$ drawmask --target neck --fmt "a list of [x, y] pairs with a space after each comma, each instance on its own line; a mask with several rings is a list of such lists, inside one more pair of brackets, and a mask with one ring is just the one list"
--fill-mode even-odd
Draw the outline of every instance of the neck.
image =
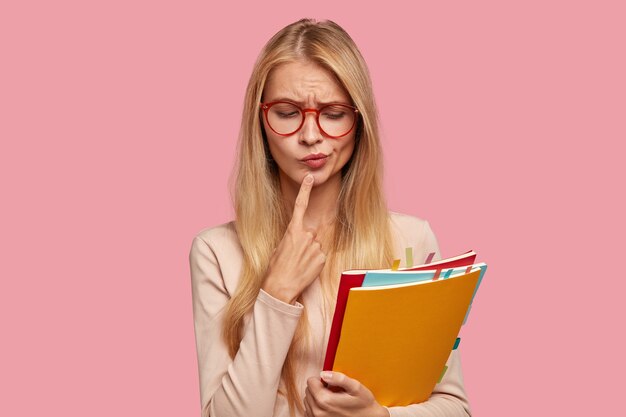
[[[303, 221], [305, 228], [313, 229], [319, 233], [322, 233], [334, 223], [336, 216], [338, 200], [341, 187], [341, 174], [338, 173], [321, 184], [314, 186], [311, 191], [308, 204]], [[301, 184], [295, 182], [281, 172], [280, 179], [282, 194], [289, 210], [293, 210], [296, 198]]]

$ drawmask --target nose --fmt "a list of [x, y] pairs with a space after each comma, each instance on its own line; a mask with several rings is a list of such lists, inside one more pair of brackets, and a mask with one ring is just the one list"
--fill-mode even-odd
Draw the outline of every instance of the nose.
[[320, 130], [316, 120], [317, 114], [314, 110], [304, 110], [304, 120], [299, 139], [301, 143], [311, 145], [322, 141], [322, 133]]

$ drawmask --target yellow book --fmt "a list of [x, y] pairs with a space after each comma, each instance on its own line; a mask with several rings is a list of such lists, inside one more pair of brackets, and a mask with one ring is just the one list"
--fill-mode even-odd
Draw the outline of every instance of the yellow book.
[[386, 406], [402, 406], [425, 401], [429, 398], [444, 369], [445, 364], [452, 350], [477, 286], [481, 271], [475, 270], [468, 273], [443, 279], [382, 286], [350, 288], [333, 369], [359, 381], [371, 390], [379, 403]]

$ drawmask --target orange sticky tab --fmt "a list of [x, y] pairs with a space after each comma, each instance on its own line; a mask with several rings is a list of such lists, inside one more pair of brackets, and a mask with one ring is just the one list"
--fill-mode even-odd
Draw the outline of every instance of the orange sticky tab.
[[397, 271], [399, 267], [400, 263], [400, 259], [397, 259], [393, 261], [392, 268], [391, 266], [392, 271]]
[[471, 264], [470, 266], [468, 266], [465, 272], [465, 274], [469, 274], [471, 272], [472, 268]]

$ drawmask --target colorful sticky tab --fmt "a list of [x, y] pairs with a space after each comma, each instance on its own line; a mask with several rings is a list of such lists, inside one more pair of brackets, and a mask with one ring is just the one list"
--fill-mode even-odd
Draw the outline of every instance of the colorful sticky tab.
[[445, 365], [441, 374], [437, 383], [440, 383], [442, 381], [443, 377], [446, 372], [448, 368], [447, 364], [446, 367]]
[[393, 271], [397, 271], [399, 267], [400, 263], [400, 259], [395, 259], [397, 260], [394, 260], [391, 268]]
[[411, 268], [413, 265], [413, 249], [412, 247], [408, 247], [405, 249], [406, 257], [406, 266], [407, 268]]
[[456, 350], [458, 347], [460, 343], [460, 337], [458, 337], [455, 342], [453, 348], [453, 350]]
[[469, 274], [471, 271], [473, 266], [471, 265], [466, 268], [466, 272], [464, 273]]
[[449, 268], [451, 269], [448, 269], [446, 273], [444, 275], [444, 279], [447, 278], [449, 278], [454, 270], [454, 268]]
[[433, 260], [435, 253], [436, 252], [434, 252], [429, 253], [429, 254], [424, 262], [424, 264], [429, 264]]
[[434, 280], [438, 280], [440, 276], [441, 272], [441, 269], [437, 269], [434, 275], [433, 280], [434, 282]]

